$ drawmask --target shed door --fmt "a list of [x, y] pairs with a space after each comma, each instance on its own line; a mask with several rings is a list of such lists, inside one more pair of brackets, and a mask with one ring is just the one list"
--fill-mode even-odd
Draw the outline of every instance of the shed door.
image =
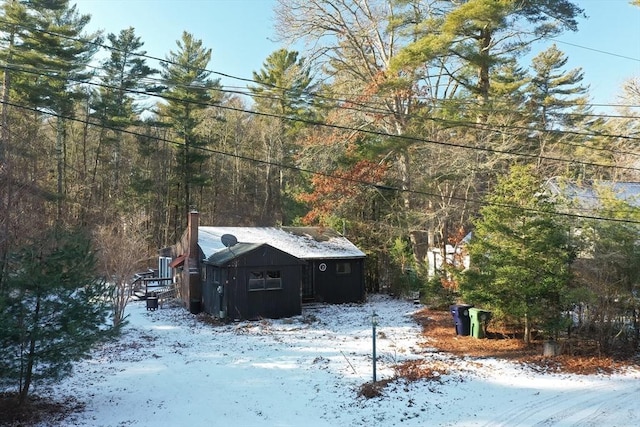
[[316, 268], [315, 263], [312, 263], [307, 265], [302, 268], [303, 273], [302, 276], [302, 301], [311, 301], [315, 299], [314, 285], [313, 280], [313, 269]]

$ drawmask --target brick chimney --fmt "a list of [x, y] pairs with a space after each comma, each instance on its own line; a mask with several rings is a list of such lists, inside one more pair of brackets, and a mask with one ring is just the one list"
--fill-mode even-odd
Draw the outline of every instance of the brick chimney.
[[185, 263], [185, 270], [183, 274], [186, 274], [186, 285], [188, 289], [188, 294], [187, 301], [190, 312], [197, 315], [201, 310], [202, 286], [199, 267], [200, 261], [199, 257], [200, 255], [198, 241], [199, 213], [193, 209], [189, 214], [188, 223], [188, 256]]
[[189, 214], [188, 223], [189, 236], [188, 238], [189, 240], [188, 257], [193, 260], [196, 260], [196, 263], [199, 255], [198, 242], [199, 213], [195, 210], [191, 210]]

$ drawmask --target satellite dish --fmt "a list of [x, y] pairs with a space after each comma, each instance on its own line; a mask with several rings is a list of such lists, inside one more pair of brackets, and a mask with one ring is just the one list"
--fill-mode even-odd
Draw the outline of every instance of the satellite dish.
[[221, 241], [225, 247], [231, 247], [237, 244], [238, 243], [237, 239], [234, 235], [230, 234], [223, 234], [221, 237]]

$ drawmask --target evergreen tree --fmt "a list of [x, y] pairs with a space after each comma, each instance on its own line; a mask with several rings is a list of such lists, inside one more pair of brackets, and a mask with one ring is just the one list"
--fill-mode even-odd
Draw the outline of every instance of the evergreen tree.
[[495, 311], [499, 317], [522, 319], [525, 329], [524, 340], [530, 342], [532, 327], [542, 328], [551, 338], [562, 326], [565, 290], [568, 285], [571, 255], [568, 245], [568, 229], [554, 217], [554, 205], [541, 194], [541, 182], [535, 175], [531, 167], [513, 166], [509, 175], [499, 179], [496, 188], [487, 198], [487, 203], [480, 211], [481, 216], [474, 224], [473, 236], [468, 248], [471, 259], [471, 268], [461, 277], [460, 290], [466, 301], [478, 305], [485, 305]]
[[99, 144], [96, 150], [96, 159], [92, 176], [95, 182], [98, 164], [109, 164], [109, 169], [100, 174], [105, 184], [115, 195], [120, 192], [121, 186], [123, 147], [124, 137], [121, 131], [137, 122], [141, 109], [135, 102], [142, 97], [135, 92], [141, 92], [145, 93], [157, 91], [156, 85], [149, 83], [148, 77], [158, 72], [147, 65], [143, 48], [144, 44], [139, 37], [135, 35], [135, 30], [131, 27], [121, 31], [118, 35], [111, 33], [106, 36], [111, 47], [109, 59], [104, 60], [102, 66], [104, 73], [100, 79], [101, 85], [97, 99], [93, 106], [95, 116], [100, 120], [101, 128]]
[[[533, 75], [527, 89], [528, 99], [526, 104], [531, 117], [530, 127], [532, 131], [528, 138], [530, 143], [529, 152], [538, 156], [537, 166], [548, 176], [571, 174], [577, 176], [584, 176], [585, 171], [574, 166], [569, 171], [544, 161], [543, 157], [568, 158], [581, 158], [584, 162], [607, 163], [611, 161], [601, 149], [606, 148], [604, 139], [593, 136], [579, 135], [588, 129], [594, 134], [601, 133], [603, 124], [601, 119], [595, 119], [589, 106], [588, 87], [582, 85], [583, 73], [580, 68], [563, 70], [569, 58], [553, 44], [550, 48], [537, 55], [532, 61]], [[561, 131], [573, 131], [579, 134], [568, 133]]]
[[391, 68], [395, 71], [419, 67], [443, 60], [456, 66], [447, 68], [457, 71], [448, 73], [448, 77], [455, 81], [476, 97], [481, 108], [478, 113], [477, 120], [483, 123], [487, 118], [487, 112], [482, 110], [487, 106], [491, 93], [490, 89], [493, 69], [518, 55], [524, 53], [533, 42], [543, 37], [552, 37], [567, 29], [575, 31], [577, 27], [576, 17], [583, 11], [569, 0], [502, 0], [496, 1], [470, 0], [462, 2], [436, 1], [445, 11], [440, 17], [427, 19], [419, 26], [421, 32], [415, 41], [404, 48], [394, 59]]
[[93, 345], [106, 337], [112, 332], [106, 325], [109, 313], [109, 307], [107, 302], [108, 288], [95, 274], [96, 260], [89, 238], [80, 231], [70, 231], [54, 228], [10, 256], [7, 277], [0, 291], [0, 385], [18, 388], [21, 405], [25, 402], [32, 384], [53, 382], [70, 373], [74, 362], [86, 356]]
[[579, 106], [587, 103], [588, 88], [581, 85], [584, 76], [582, 70], [578, 68], [567, 71], [563, 70], [568, 60], [567, 56], [554, 45], [533, 58], [531, 66], [535, 73], [531, 80], [528, 89], [530, 107], [534, 113], [535, 120], [538, 128], [544, 131], [569, 126], [575, 121], [575, 117], [567, 114]]
[[304, 59], [299, 57], [299, 53], [295, 51], [288, 51], [284, 49], [280, 49], [269, 55], [263, 64], [263, 68], [257, 72], [253, 71], [253, 79], [257, 84], [248, 86], [253, 95], [257, 111], [264, 111], [286, 116], [294, 115], [301, 116], [304, 111], [308, 110], [309, 105], [312, 101], [311, 93], [313, 86], [309, 68], [306, 67]]
[[220, 95], [215, 90], [220, 88], [219, 81], [210, 79], [211, 72], [206, 69], [211, 57], [211, 49], [207, 49], [202, 46], [202, 41], [196, 39], [189, 32], [183, 32], [181, 40], [177, 41], [178, 49], [169, 53], [166, 57], [166, 61], [161, 63], [162, 69], [162, 77], [168, 89], [164, 94], [167, 104], [160, 106], [160, 114], [171, 125], [173, 130], [178, 136], [180, 144], [177, 155], [177, 161], [180, 177], [178, 186], [182, 186], [183, 201], [179, 223], [185, 221], [193, 203], [193, 189], [205, 184], [207, 175], [201, 171], [200, 167], [208, 156], [202, 149], [206, 143], [198, 135], [196, 129], [203, 119], [201, 112], [218, 100]]
[[289, 119], [302, 118], [310, 118], [312, 113], [310, 92], [313, 88], [310, 72], [303, 60], [298, 58], [298, 52], [281, 49], [272, 53], [265, 61], [261, 70], [253, 73], [253, 80], [258, 84], [249, 86], [257, 110], [281, 117], [262, 117], [258, 122], [264, 126], [260, 136], [265, 152], [265, 201], [262, 209], [264, 221], [268, 223], [278, 222], [283, 223], [287, 220], [284, 208], [287, 184], [290, 184], [290, 177], [285, 177], [285, 171], [272, 164], [292, 164], [293, 153], [297, 152], [295, 145], [296, 134], [302, 128], [302, 124]]
[[13, 63], [16, 52], [20, 45], [25, 33], [25, 24], [29, 21], [24, 4], [16, 1], [6, 1], [1, 5], [0, 38], [0, 58], [3, 62], [2, 98], [1, 113], [2, 127], [0, 137], [0, 167], [5, 163], [5, 153], [8, 147], [10, 140], [10, 135], [8, 122], [9, 112], [8, 114], [11, 85], [11, 80]]
[[56, 185], [58, 197], [57, 216], [61, 220], [66, 180], [66, 117], [73, 116], [75, 102], [85, 95], [76, 89], [79, 82], [87, 81], [90, 75], [86, 67], [97, 50], [100, 39], [98, 34], [87, 35], [82, 32], [90, 19], [90, 15], [80, 15], [76, 5], [70, 6], [68, 0], [30, 0], [25, 2], [28, 19], [23, 25], [24, 32], [19, 51], [15, 56], [20, 65], [15, 71], [12, 86], [22, 100], [30, 105], [50, 112], [55, 116], [56, 130], [54, 153], [56, 164]]
[[0, 60], [4, 63], [3, 70], [0, 112], [0, 231], [0, 286], [1, 288], [6, 259], [10, 245], [10, 232], [12, 228], [10, 210], [12, 206], [13, 193], [17, 191], [12, 182], [11, 162], [8, 154], [11, 149], [11, 137], [9, 117], [12, 67], [16, 46], [20, 40], [26, 18], [26, 10], [21, 3], [13, 1], [6, 1], [1, 5], [0, 32]]

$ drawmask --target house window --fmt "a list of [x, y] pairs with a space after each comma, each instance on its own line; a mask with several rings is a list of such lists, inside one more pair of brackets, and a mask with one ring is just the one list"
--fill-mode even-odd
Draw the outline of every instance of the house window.
[[282, 289], [281, 271], [267, 271], [266, 274], [266, 289]]
[[249, 291], [257, 290], [261, 290], [265, 289], [265, 276], [263, 271], [251, 271], [249, 274]]
[[282, 289], [282, 285], [281, 272], [276, 270], [270, 270], [266, 271], [251, 271], [249, 274], [249, 282], [248, 291], [269, 290], [275, 290]]
[[336, 273], [342, 275], [350, 274], [351, 272], [351, 264], [348, 262], [340, 262], [336, 263]]

